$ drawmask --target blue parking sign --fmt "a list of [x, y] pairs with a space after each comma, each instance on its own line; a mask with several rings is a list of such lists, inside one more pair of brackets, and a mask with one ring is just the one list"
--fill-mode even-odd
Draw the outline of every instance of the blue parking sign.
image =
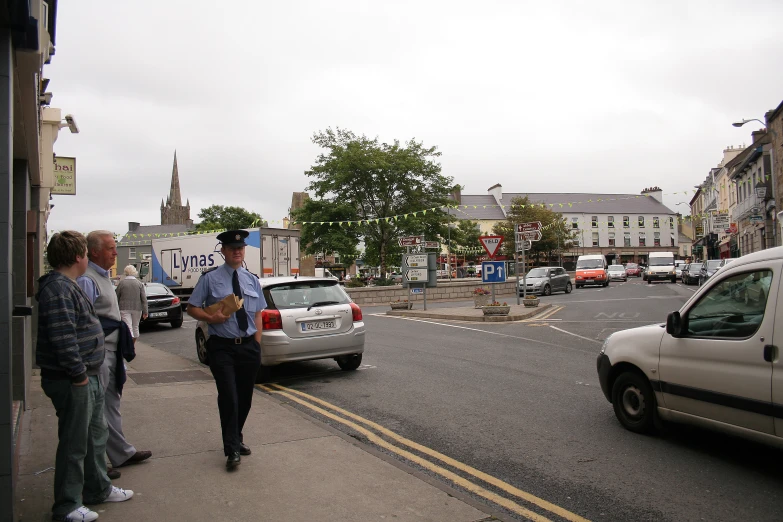
[[506, 276], [505, 261], [484, 261], [482, 264], [482, 283], [502, 283], [506, 282]]

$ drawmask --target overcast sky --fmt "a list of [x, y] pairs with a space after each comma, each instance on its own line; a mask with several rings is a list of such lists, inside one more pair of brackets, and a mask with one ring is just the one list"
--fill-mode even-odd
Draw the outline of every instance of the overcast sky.
[[168, 195], [173, 155], [177, 149], [182, 195], [190, 200], [194, 221], [200, 209], [213, 204], [241, 206], [259, 213], [273, 225], [287, 215], [293, 191], [303, 191], [309, 181], [304, 174], [320, 151], [310, 142], [314, 132], [336, 126], [385, 141], [416, 139], [441, 150], [443, 172], [465, 187], [465, 194], [483, 194], [497, 182], [508, 192], [575, 192], [638, 193], [647, 186], [661, 186], [669, 207], [682, 212], [691, 196], [681, 194], [704, 180], [726, 146], [749, 144], [755, 122], [736, 130], [730, 123], [743, 118], [760, 118], [783, 101], [783, 1], [493, 1], [271, 1], [136, 0], [129, 2], [81, 0], [58, 3], [56, 54], [44, 71], [54, 95], [52, 106], [74, 115], [82, 132], [73, 136], [64, 129], [55, 145], [56, 155], [77, 157], [77, 196], [55, 196], [49, 230], [106, 228], [124, 234], [128, 221], [160, 225], [160, 201]]

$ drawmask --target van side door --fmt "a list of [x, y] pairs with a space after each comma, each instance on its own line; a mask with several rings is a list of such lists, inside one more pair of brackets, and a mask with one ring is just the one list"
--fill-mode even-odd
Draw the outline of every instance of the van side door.
[[[656, 386], [662, 395], [664, 407], [675, 412], [713, 420], [768, 434], [774, 433], [771, 385], [773, 369], [773, 363], [765, 359], [765, 345], [771, 344], [776, 314], [777, 290], [780, 285], [782, 263], [778, 260], [749, 264], [735, 271], [718, 274], [708, 282], [708, 289], [700, 293], [699, 298], [680, 311], [684, 327], [682, 336], [676, 338], [667, 333], [663, 336], [660, 349], [659, 380]], [[750, 300], [740, 299], [742, 288], [752, 284], [757, 298]], [[770, 289], [775, 289], [775, 295], [770, 298]]]

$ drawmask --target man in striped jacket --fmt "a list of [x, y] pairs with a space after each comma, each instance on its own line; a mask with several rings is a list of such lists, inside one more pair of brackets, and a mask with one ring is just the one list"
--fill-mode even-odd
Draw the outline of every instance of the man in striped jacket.
[[41, 369], [41, 386], [51, 400], [57, 413], [59, 442], [55, 461], [53, 520], [94, 521], [99, 515], [83, 505], [129, 500], [134, 492], [112, 486], [107, 474], [105, 451], [108, 431], [104, 413], [104, 392], [97, 376], [104, 360], [104, 333], [93, 306], [75, 280], [86, 271], [88, 265], [86, 237], [77, 232], [65, 231], [52, 236], [47, 247], [47, 259], [55, 270], [39, 279], [38, 304], [38, 335], [36, 349], [36, 362]]

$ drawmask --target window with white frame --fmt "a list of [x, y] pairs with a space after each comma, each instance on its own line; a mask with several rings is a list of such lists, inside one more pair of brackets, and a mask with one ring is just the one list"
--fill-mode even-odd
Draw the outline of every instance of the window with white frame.
[[674, 223], [674, 219], [673, 217], [669, 217], [670, 230], [671, 229], [673, 230], [675, 227]]
[[134, 247], [129, 247], [128, 255], [128, 259], [136, 259], [136, 248]]
[[607, 224], [608, 228], [614, 228], [614, 216], [608, 216], [607, 219]]
[[592, 246], [597, 247], [599, 246], [599, 233], [597, 232], [593, 232], [592, 235]]
[[626, 228], [630, 228], [630, 217], [628, 216], [623, 216], [623, 227]]
[[640, 232], [639, 235], [639, 246], [641, 247], [646, 246], [646, 236], [644, 232]]
[[645, 224], [644, 216], [638, 216], [638, 224], [639, 228], [644, 228]]
[[572, 229], [578, 229], [578, 219], [577, 217], [573, 217], [572, 220]]
[[630, 232], [625, 232], [624, 235], [624, 247], [631, 247], [631, 236]]
[[655, 216], [654, 218], [653, 216], [653, 228], [660, 228], [660, 222], [659, 217]]
[[660, 232], [655, 232], [654, 235], [654, 246], [656, 247], [660, 247], [661, 245], [661, 236]]
[[592, 228], [596, 228], [598, 227], [597, 216], [592, 216], [591, 219], [591, 224]]
[[611, 247], [617, 246], [615, 244], [615, 233], [613, 232], [609, 232], [608, 239], [610, 248]]

